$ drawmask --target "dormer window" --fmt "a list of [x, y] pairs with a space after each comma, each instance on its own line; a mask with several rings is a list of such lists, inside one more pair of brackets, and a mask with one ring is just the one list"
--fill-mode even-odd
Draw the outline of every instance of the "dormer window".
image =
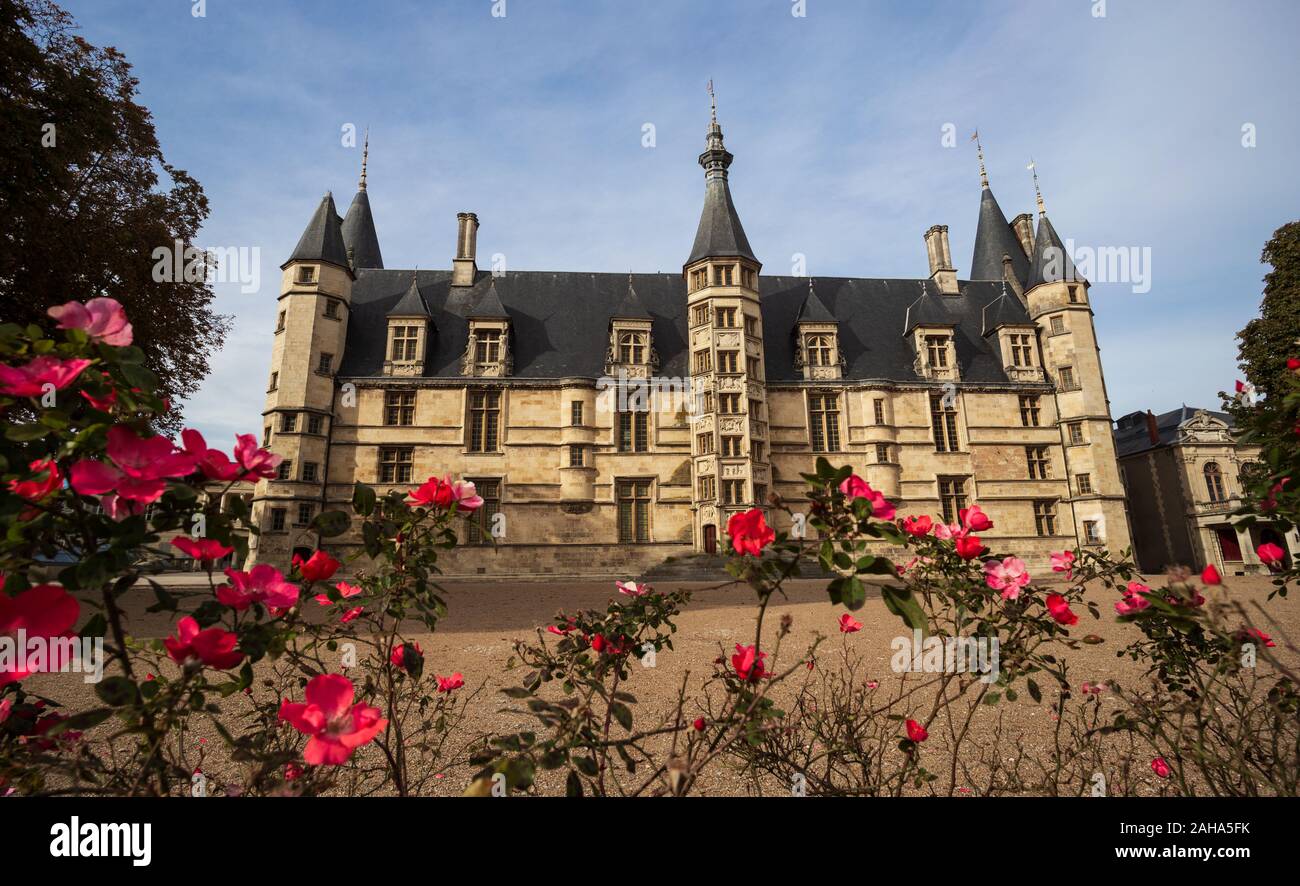
[[619, 362], [627, 364], [639, 364], [644, 362], [646, 350], [646, 338], [644, 334], [628, 332], [619, 335]]
[[482, 330], [477, 336], [477, 350], [475, 360], [480, 363], [497, 363], [500, 358], [501, 332], [497, 330]]
[[418, 355], [419, 327], [415, 326], [392, 326], [391, 361], [398, 362], [415, 361]]
[[828, 366], [832, 364], [833, 350], [830, 335], [808, 335], [805, 340], [805, 349], [808, 365], [814, 367]]
[[312, 265], [303, 265], [298, 267], [297, 272], [297, 282], [303, 284], [311, 284], [317, 282], [317, 267]]
[[927, 335], [925, 339], [926, 348], [929, 365], [936, 369], [946, 369], [949, 365], [949, 355], [950, 337], [945, 335]]

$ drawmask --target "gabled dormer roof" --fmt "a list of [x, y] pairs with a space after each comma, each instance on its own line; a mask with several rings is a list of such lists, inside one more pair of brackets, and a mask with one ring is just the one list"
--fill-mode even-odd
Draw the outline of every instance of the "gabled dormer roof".
[[1002, 294], [984, 307], [982, 318], [983, 335], [987, 337], [1003, 325], [1027, 325], [1031, 323], [1023, 305], [1018, 298], [1006, 291], [1005, 285]]
[[350, 268], [346, 246], [341, 229], [342, 221], [338, 216], [332, 194], [327, 192], [316, 209], [293, 252], [285, 264], [296, 261], [324, 261], [346, 268]]
[[832, 323], [837, 322], [834, 316], [816, 294], [813, 281], [810, 277], [807, 294], [796, 318], [796, 323]]
[[652, 320], [652, 316], [637, 293], [632, 281], [632, 275], [628, 274], [627, 292], [611, 316], [611, 320], [621, 319], [626, 320]]
[[1036, 235], [1034, 255], [1025, 287], [1027, 291], [1043, 283], [1056, 282], [1086, 282], [1079, 274], [1063, 244], [1047, 216], [1044, 212], [1040, 217]]
[[489, 277], [489, 286], [486, 292], [475, 300], [466, 314], [467, 319], [509, 319], [510, 317], [503, 304], [498, 294], [494, 277]]
[[954, 326], [955, 322], [946, 309], [940, 296], [931, 292], [928, 286], [923, 283], [921, 295], [906, 310], [903, 334], [907, 335], [918, 326]]
[[410, 286], [402, 297], [387, 313], [387, 317], [412, 317], [427, 318], [431, 315], [420, 291], [417, 280], [417, 275], [413, 274]]

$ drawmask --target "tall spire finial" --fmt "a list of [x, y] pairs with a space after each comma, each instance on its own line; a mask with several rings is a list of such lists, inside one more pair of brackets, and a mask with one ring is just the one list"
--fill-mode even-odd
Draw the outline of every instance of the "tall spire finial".
[[1038, 210], [1041, 215], [1045, 215], [1045, 205], [1040, 188], [1034, 160], [1031, 158], [1030, 162], [1026, 168], [1032, 172]]
[[979, 133], [977, 129], [971, 137], [971, 141], [974, 141], [977, 145], [977, 154], [979, 159], [981, 183], [983, 189], [989, 189], [989, 183], [985, 167], [985, 162]]
[[726, 150], [723, 141], [723, 134], [716, 116], [716, 99], [711, 78], [707, 85], [707, 91], [710, 97], [711, 109], [711, 119], [706, 142], [706, 150], [699, 158], [699, 162], [706, 172], [706, 179], [725, 179], [727, 170], [733, 158]]
[[363, 157], [359, 182], [358, 187], [359, 191], [366, 191], [367, 186], [366, 182], [367, 174], [368, 152], [368, 141], [369, 131], [367, 126], [363, 149]]
[[714, 91], [712, 79], [710, 79], [707, 84], [707, 91], [710, 97], [711, 107], [711, 124], [717, 126], [716, 109], [716, 97]]

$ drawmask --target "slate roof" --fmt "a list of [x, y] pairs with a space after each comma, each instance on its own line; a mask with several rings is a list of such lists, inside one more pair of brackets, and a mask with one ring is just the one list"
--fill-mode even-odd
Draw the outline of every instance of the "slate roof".
[[1024, 306], [1017, 297], [1006, 291], [1005, 286], [1001, 296], [986, 305], [983, 311], [983, 335], [987, 336], [993, 333], [1000, 326], [1010, 324], [1025, 324], [1030, 322]]
[[[450, 287], [450, 270], [358, 270], [352, 296], [346, 349], [339, 375], [354, 378], [382, 377], [389, 311], [409, 292], [414, 272], [432, 323], [431, 348], [424, 370], [428, 378], [461, 378], [460, 360], [468, 341], [468, 323], [493, 297], [512, 321], [513, 379], [601, 378], [611, 321], [627, 295], [628, 275], [617, 273], [514, 271], [495, 277], [484, 271], [472, 287]], [[816, 297], [839, 324], [839, 341], [847, 380], [919, 381], [912, 369], [916, 355], [902, 331], [909, 307], [917, 301], [923, 280], [818, 277]], [[957, 358], [964, 382], [1008, 384], [999, 354], [981, 334], [984, 307], [1002, 295], [1001, 282], [963, 282], [960, 296], [934, 296], [934, 321], [954, 325]], [[687, 294], [681, 273], [632, 274], [635, 292], [651, 318], [653, 342], [660, 359], [661, 376], [689, 376]], [[794, 366], [794, 338], [790, 333], [809, 294], [807, 277], [761, 276], [759, 281], [769, 383], [803, 380]]]
[[327, 192], [316, 209], [293, 252], [285, 264], [294, 261], [326, 261], [346, 268], [350, 267], [341, 228], [342, 221], [338, 216], [332, 194]]
[[746, 236], [731, 197], [726, 177], [714, 176], [706, 179], [705, 199], [696, 236], [686, 265], [706, 257], [741, 257], [757, 262]]
[[629, 274], [626, 293], [623, 299], [611, 315], [611, 319], [642, 320], [653, 318], [637, 293], [630, 273]]
[[410, 285], [402, 297], [387, 313], [387, 317], [430, 317], [430, 312], [420, 293], [416, 274], [412, 272], [412, 279]]
[[342, 223], [341, 229], [345, 245], [350, 252], [355, 268], [384, 268], [383, 261], [368, 196], [366, 190], [359, 190], [354, 198]]
[[1027, 291], [1044, 282], [1083, 281], [1062, 242], [1047, 216], [1043, 213], [1040, 217], [1035, 239], [1034, 257], [1029, 270], [1028, 282], [1025, 287]]
[[807, 294], [795, 322], [808, 322], [817, 323], [834, 322], [835, 318], [817, 296], [813, 282], [810, 278]]
[[985, 187], [982, 191], [978, 221], [970, 274], [971, 280], [991, 280], [1000, 281], [1004, 279], [1003, 255], [1011, 256], [1013, 270], [1021, 284], [1025, 283], [1029, 273], [1028, 258], [1019, 240], [989, 188]]
[[1154, 416], [1159, 442], [1153, 443], [1150, 438], [1146, 413], [1141, 411], [1128, 414], [1117, 419], [1114, 435], [1117, 456], [1122, 457], [1170, 445], [1177, 441], [1179, 428], [1199, 411], [1204, 411], [1208, 416], [1223, 421], [1231, 428], [1235, 427], [1232, 416], [1228, 413], [1207, 409], [1202, 410], [1184, 405], [1179, 408]]

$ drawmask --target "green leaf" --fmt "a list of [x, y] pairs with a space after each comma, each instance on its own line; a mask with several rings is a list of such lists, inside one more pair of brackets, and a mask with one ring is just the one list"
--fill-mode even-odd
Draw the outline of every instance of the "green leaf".
[[98, 697], [107, 704], [113, 707], [121, 707], [134, 703], [139, 697], [138, 689], [135, 683], [125, 677], [116, 676], [106, 678], [95, 687], [95, 692]]
[[5, 430], [5, 437], [12, 442], [30, 442], [45, 437], [51, 429], [40, 424], [34, 423], [32, 424], [14, 425]]
[[1042, 694], [1040, 688], [1033, 679], [1027, 679], [1027, 689], [1032, 699], [1036, 702], [1042, 703]]
[[578, 774], [575, 770], [569, 770], [568, 776], [566, 780], [566, 797], [583, 797], [583, 790], [581, 780]]
[[352, 503], [354, 511], [363, 516], [370, 516], [375, 508], [377, 497], [373, 488], [365, 484], [357, 483], [354, 488]]
[[323, 511], [314, 518], [310, 527], [324, 537], [338, 536], [344, 533], [349, 529], [351, 522], [349, 515], [342, 511], [334, 510], [330, 511]]
[[913, 629], [922, 631], [923, 635], [928, 631], [928, 621], [927, 617], [909, 588], [892, 586], [883, 586], [881, 590], [882, 596], [887, 607], [890, 611], [901, 618], [906, 625]]
[[626, 730], [630, 732], [632, 730], [633, 718], [632, 712], [628, 706], [619, 702], [613, 702], [610, 706], [610, 710], [615, 720]]

